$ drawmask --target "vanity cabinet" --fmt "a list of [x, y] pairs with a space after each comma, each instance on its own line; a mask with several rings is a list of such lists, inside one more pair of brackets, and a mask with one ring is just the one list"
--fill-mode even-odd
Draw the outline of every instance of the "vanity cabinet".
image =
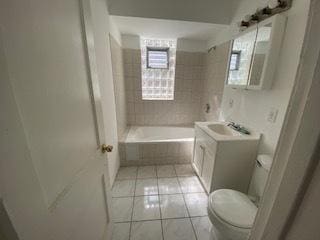
[[228, 68], [228, 72], [226, 80], [226, 85], [233, 88], [240, 88], [257, 90], [270, 89], [272, 85], [272, 80], [273, 80], [281, 47], [283, 34], [285, 26], [286, 19], [283, 15], [278, 14], [263, 21], [255, 25], [240, 33], [232, 42], [229, 57]]
[[234, 189], [243, 192], [247, 192], [255, 162], [259, 140], [259, 137], [255, 138], [251, 138], [244, 140], [238, 139], [232, 140], [224, 140], [210, 136], [201, 125], [201, 123], [196, 123], [195, 128], [195, 134], [194, 155], [192, 165], [195, 171], [203, 185], [207, 193], [209, 193], [217, 189], [226, 188]]
[[213, 165], [214, 167], [215, 151], [216, 143], [213, 139], [209, 139], [206, 135], [200, 128], [196, 127], [195, 130], [195, 136], [194, 153], [193, 166], [196, 172], [203, 184], [207, 192], [211, 191], [210, 190], [212, 177]]

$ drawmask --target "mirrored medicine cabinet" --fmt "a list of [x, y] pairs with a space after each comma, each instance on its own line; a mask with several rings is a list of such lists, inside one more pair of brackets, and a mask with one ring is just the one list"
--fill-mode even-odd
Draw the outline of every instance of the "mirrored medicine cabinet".
[[226, 85], [233, 88], [254, 89], [254, 90], [271, 89], [272, 84], [281, 46], [283, 33], [284, 31], [286, 18], [281, 15], [275, 15], [247, 29], [237, 36], [231, 43], [229, 56], [228, 69], [226, 80]]

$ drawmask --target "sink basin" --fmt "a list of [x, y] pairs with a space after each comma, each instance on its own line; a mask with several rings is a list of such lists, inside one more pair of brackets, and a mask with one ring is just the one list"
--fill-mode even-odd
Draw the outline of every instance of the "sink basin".
[[211, 124], [207, 125], [208, 128], [218, 134], [226, 136], [240, 136], [241, 134], [237, 132], [234, 130], [233, 130], [229, 127], [223, 124], [215, 123], [213, 124]]
[[226, 125], [229, 123], [223, 122], [197, 122], [194, 124], [205, 132], [212, 138], [217, 141], [236, 141], [241, 140], [239, 141], [254, 140], [259, 140], [261, 135], [257, 133], [253, 131], [252, 130], [250, 135], [247, 135], [239, 132]]

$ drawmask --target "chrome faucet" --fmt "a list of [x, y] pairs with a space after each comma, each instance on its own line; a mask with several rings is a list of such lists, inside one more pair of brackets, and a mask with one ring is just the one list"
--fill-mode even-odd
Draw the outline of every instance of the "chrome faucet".
[[248, 131], [245, 127], [244, 127], [239, 124], [237, 124], [233, 122], [230, 122], [226, 125], [228, 126], [235, 130], [244, 134], [250, 135], [249, 129]]

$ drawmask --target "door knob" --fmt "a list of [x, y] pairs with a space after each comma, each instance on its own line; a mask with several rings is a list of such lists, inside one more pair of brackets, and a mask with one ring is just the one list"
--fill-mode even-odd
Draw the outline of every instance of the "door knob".
[[102, 144], [101, 149], [102, 153], [108, 152], [112, 152], [113, 148], [113, 146], [111, 145]]

